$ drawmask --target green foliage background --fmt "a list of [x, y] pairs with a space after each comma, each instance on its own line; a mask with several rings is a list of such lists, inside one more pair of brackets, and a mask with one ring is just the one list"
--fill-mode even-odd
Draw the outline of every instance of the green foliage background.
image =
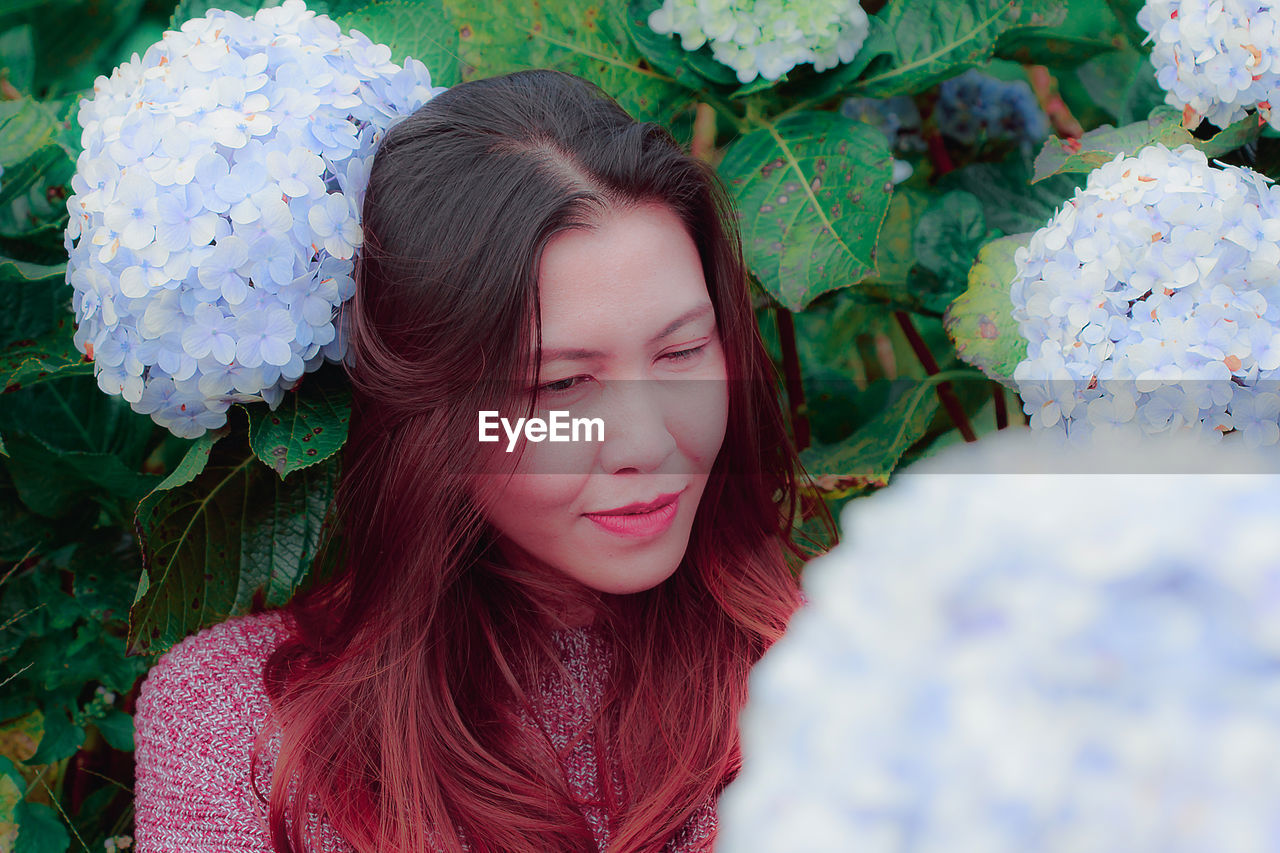
[[[802, 65], [777, 82], [742, 84], [705, 49], [691, 54], [644, 24], [660, 0], [313, 0], [310, 7], [391, 46], [396, 60], [416, 56], [442, 86], [528, 67], [553, 67], [595, 80], [637, 117], [661, 122], [715, 164], [737, 200], [762, 332], [773, 355], [804, 463], [832, 509], [889, 482], [892, 472], [951, 444], [1024, 420], [1010, 375], [1026, 350], [1007, 311], [1014, 252], [1105, 160], [1153, 141], [1194, 142], [1213, 155], [1274, 172], [1276, 144], [1252, 116], [1230, 128], [1187, 131], [1156, 85], [1130, 0], [866, 0], [872, 32], [854, 62], [820, 74]], [[95, 385], [91, 362], [72, 345], [71, 287], [65, 283], [65, 203], [80, 146], [76, 110], [96, 79], [212, 5], [249, 15], [268, 2], [195, 0], [10, 0], [0, 11], [0, 440], [0, 851], [100, 850], [110, 837], [132, 833], [132, 710], [142, 678], [159, 653], [201, 628], [258, 608], [284, 605], [301, 585], [322, 579], [331, 567], [313, 565], [321, 542], [341, 529], [329, 512], [350, 405], [342, 374], [334, 364], [308, 375], [273, 413], [264, 404], [232, 406], [228, 425], [193, 441], [176, 438]], [[1050, 138], [1035, 159], [989, 140], [966, 146], [939, 135], [930, 113], [939, 84], [973, 66], [1007, 79], [1025, 79], [1030, 67], [1046, 69], [1084, 133], [1077, 141]], [[903, 184], [892, 183], [894, 152], [881, 132], [840, 112], [844, 98], [915, 98], [930, 152], [904, 155], [915, 171]]]

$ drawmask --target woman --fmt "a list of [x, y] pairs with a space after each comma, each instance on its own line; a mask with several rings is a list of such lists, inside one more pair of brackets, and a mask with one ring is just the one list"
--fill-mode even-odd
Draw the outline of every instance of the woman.
[[[346, 304], [353, 411], [336, 506], [343, 530], [340, 568], [278, 611], [241, 617], [203, 631], [169, 651], [148, 676], [138, 704], [138, 841], [140, 850], [383, 851], [707, 851], [715, 834], [715, 797], [740, 769], [736, 716], [745, 699], [749, 668], [781, 634], [800, 599], [798, 569], [810, 552], [792, 542], [793, 522], [811, 510], [797, 489], [798, 461], [784, 429], [770, 364], [756, 328], [729, 203], [711, 168], [681, 151], [665, 129], [633, 120], [594, 85], [557, 71], [530, 71], [462, 84], [441, 94], [387, 133], [374, 160], [363, 212], [364, 240], [354, 298]], [[557, 412], [602, 424], [603, 432], [552, 442], [522, 426]], [[837, 535], [825, 504], [814, 502], [829, 537]]]

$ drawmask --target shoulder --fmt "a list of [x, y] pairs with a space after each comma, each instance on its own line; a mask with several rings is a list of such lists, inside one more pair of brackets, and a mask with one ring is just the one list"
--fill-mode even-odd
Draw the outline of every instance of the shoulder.
[[260, 690], [266, 699], [260, 683], [262, 670], [268, 657], [287, 635], [291, 626], [286, 611], [275, 610], [236, 617], [203, 629], [187, 637], [162, 654], [148, 672], [140, 688], [135, 719], [139, 726], [153, 716], [177, 713], [207, 715], [219, 710], [206, 705], [209, 699], [221, 696], [238, 704], [251, 701]]
[[[190, 635], [161, 655], [141, 685], [135, 711], [135, 827], [139, 853], [269, 850], [250, 781], [250, 761], [254, 740], [269, 718], [270, 703], [260, 678], [268, 656], [291, 631], [291, 616], [280, 610], [235, 617]], [[257, 782], [264, 794], [270, 779], [260, 764]]]

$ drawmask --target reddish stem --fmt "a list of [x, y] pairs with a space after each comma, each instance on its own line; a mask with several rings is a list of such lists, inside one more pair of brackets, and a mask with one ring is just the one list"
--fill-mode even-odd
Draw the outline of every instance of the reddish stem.
[[[894, 315], [918, 359], [930, 377], [940, 371], [923, 339], [915, 328], [909, 314], [903, 311], [895, 311]], [[945, 381], [938, 384], [937, 391], [940, 400], [952, 422], [960, 431], [966, 442], [975, 442], [977, 439], [959, 401], [949, 383]]]
[[941, 134], [935, 131], [927, 138], [928, 151], [935, 173], [940, 176], [954, 170], [955, 166], [950, 157]]
[[992, 385], [994, 401], [996, 428], [998, 430], [1004, 430], [1008, 425], [1008, 415], [1005, 395], [1003, 387], [997, 382]]
[[778, 303], [775, 307], [775, 315], [782, 353], [784, 378], [797, 451], [809, 446], [810, 436], [807, 418], [803, 412], [804, 404], [804, 394], [792, 315], [788, 309]]

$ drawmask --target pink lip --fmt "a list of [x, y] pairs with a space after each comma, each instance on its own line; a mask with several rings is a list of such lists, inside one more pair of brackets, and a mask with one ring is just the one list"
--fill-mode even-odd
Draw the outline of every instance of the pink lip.
[[610, 516], [626, 514], [647, 513], [667, 505], [677, 498], [681, 492], [662, 494], [652, 501], [646, 503], [636, 502], [616, 508], [590, 513], [586, 515], [601, 516]]
[[587, 513], [583, 515], [608, 532], [627, 537], [649, 537], [662, 533], [672, 525], [679, 509], [679, 492], [671, 495], [663, 496], [647, 505], [638, 504], [629, 505], [635, 507], [648, 508], [648, 511], [629, 514], [617, 514], [621, 510], [613, 510], [608, 513]]

